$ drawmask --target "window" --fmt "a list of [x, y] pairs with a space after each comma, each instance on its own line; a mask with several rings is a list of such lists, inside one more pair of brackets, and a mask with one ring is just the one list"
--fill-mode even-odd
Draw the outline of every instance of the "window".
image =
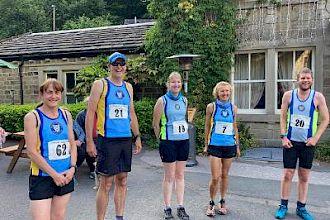
[[77, 98], [74, 95], [73, 90], [76, 85], [76, 73], [75, 71], [65, 72], [66, 78], [66, 84], [65, 82], [66, 88], [66, 103], [75, 103], [77, 102]]
[[46, 76], [46, 80], [47, 79], [51, 78], [58, 79], [58, 74], [56, 70], [51, 70], [53, 71], [45, 71]]
[[234, 77], [234, 100], [240, 112], [249, 113], [264, 113], [265, 111], [265, 73], [265, 53], [250, 53], [246, 54], [235, 54]]
[[284, 93], [289, 90], [293, 89], [296, 79], [298, 73], [303, 67], [307, 67], [313, 70], [312, 61], [312, 56], [313, 54], [311, 49], [297, 49], [299, 50], [283, 51], [278, 51], [277, 54], [277, 84], [276, 82], [277, 88], [277, 109], [281, 109], [282, 98]]

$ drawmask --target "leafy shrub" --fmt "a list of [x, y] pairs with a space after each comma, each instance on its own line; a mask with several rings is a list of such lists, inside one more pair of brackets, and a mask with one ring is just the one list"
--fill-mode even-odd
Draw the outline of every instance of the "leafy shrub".
[[326, 141], [318, 144], [316, 148], [315, 155], [316, 159], [321, 160], [319, 161], [323, 161], [330, 162], [330, 139], [329, 139]]

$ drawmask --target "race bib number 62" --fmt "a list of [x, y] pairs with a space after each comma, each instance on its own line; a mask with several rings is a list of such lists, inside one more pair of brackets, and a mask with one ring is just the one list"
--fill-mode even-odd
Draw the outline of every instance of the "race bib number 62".
[[68, 140], [55, 140], [57, 141], [52, 141], [48, 143], [48, 152], [49, 160], [58, 160], [65, 159], [70, 157], [70, 144]]

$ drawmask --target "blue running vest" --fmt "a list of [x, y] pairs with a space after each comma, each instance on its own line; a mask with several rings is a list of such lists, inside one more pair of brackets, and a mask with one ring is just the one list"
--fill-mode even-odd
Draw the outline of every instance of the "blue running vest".
[[[58, 109], [58, 118], [50, 118], [41, 111], [41, 110], [37, 108], [32, 112], [35, 114], [37, 121], [37, 128], [38, 132], [36, 149], [47, 162], [56, 172], [60, 173], [64, 172], [70, 168], [71, 162], [70, 148], [68, 128], [67, 116], [64, 110]], [[40, 169], [34, 162], [31, 162], [31, 175], [36, 176], [49, 176], [49, 174]]]
[[98, 134], [104, 137], [111, 138], [130, 137], [132, 136], [131, 132], [130, 121], [131, 121], [130, 114], [130, 95], [126, 86], [126, 82], [122, 80], [122, 85], [118, 86], [112, 83], [109, 79], [105, 78], [106, 79], [102, 79], [103, 85], [103, 91], [99, 100], [97, 108], [97, 124]]
[[187, 106], [187, 101], [185, 97], [181, 96], [176, 100], [171, 99], [168, 95], [169, 94], [164, 94], [166, 95], [162, 96], [163, 101], [164, 109], [161, 119], [161, 124], [160, 139], [163, 140], [184, 140], [189, 139], [188, 129], [188, 125], [186, 120]]
[[312, 137], [316, 132], [317, 130], [318, 112], [315, 107], [314, 102], [315, 90], [310, 90], [309, 96], [305, 101], [301, 101], [298, 96], [298, 90], [296, 89], [292, 91], [291, 100], [288, 111], [287, 124], [287, 136], [289, 140], [300, 142], [306, 142], [308, 138]]
[[209, 136], [209, 145], [220, 146], [234, 146], [235, 144], [234, 119], [235, 116], [233, 110], [233, 106], [231, 102], [228, 102], [224, 104], [219, 104], [215, 102], [213, 102], [213, 113], [211, 119], [211, 130]]

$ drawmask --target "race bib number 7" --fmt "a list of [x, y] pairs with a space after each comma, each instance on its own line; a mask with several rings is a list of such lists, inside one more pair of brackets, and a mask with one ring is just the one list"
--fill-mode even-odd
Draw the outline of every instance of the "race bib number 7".
[[309, 129], [311, 118], [307, 116], [302, 115], [298, 115], [295, 114], [291, 115], [291, 119], [290, 123], [291, 127], [299, 128], [304, 129]]
[[233, 123], [223, 122], [217, 121], [215, 127], [215, 133], [220, 134], [229, 135], [233, 135]]
[[126, 105], [115, 104], [111, 104], [110, 106], [109, 104], [109, 118], [112, 119], [124, 119], [128, 118], [128, 106]]
[[60, 160], [65, 159], [70, 157], [70, 144], [68, 140], [55, 140], [57, 141], [52, 141], [48, 143], [48, 154], [49, 160]]
[[173, 123], [173, 134], [184, 134], [188, 132], [188, 125], [186, 121], [176, 121], [174, 122]]

